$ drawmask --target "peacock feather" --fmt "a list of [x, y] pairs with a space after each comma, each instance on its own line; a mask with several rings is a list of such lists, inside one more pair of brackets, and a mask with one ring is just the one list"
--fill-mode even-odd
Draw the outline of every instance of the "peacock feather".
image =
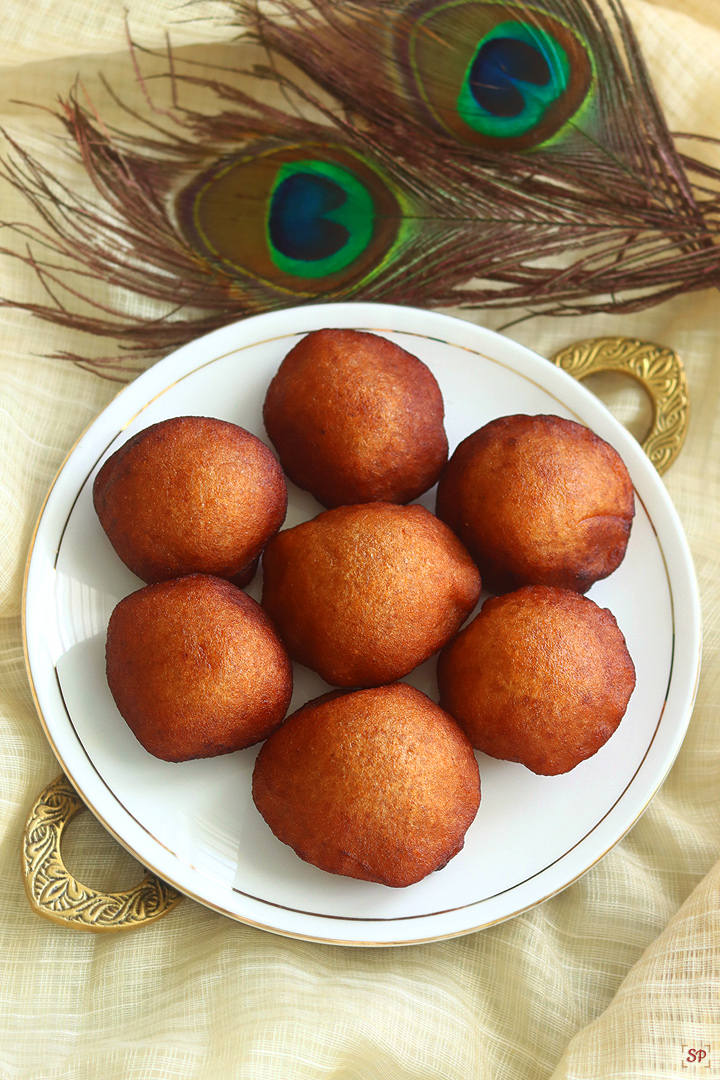
[[320, 139], [316, 142], [250, 144], [243, 154], [221, 159], [193, 179], [181, 192], [176, 202], [177, 215], [189, 243], [201, 256], [230, 275], [296, 299], [309, 299], [329, 293], [340, 295], [358, 281], [369, 283], [393, 258], [411, 233], [410, 202], [368, 155]]
[[[276, 0], [268, 10], [252, 0], [234, 0], [233, 9], [249, 43], [262, 46], [268, 61], [254, 66], [255, 92], [210, 75], [172, 71], [173, 85], [212, 91], [217, 111], [203, 114], [175, 103], [165, 127], [154, 117], [152, 137], [110, 132], [74, 90], [63, 103], [61, 118], [101, 199], [90, 205], [62, 186], [18, 145], [1, 168], [43, 216], [42, 226], [20, 228], [23, 236], [75, 265], [79, 276], [75, 288], [50, 257], [14, 252], [37, 269], [53, 300], [46, 305], [25, 305], [42, 318], [121, 341], [125, 356], [107, 358], [106, 374], [139, 364], [199, 334], [247, 314], [303, 302], [358, 299], [432, 306], [523, 308], [529, 312], [634, 311], [683, 292], [719, 283], [720, 172], [679, 151], [666, 125], [630, 22], [618, 0], [535, 0], [531, 3], [484, 0]], [[109, 304], [78, 313], [86, 273], [166, 304], [166, 316], [141, 322]], [[282, 107], [266, 103], [270, 84], [285, 96]], [[63, 287], [74, 303], [58, 298]]]
[[264, 45], [285, 55], [351, 109], [387, 128], [414, 126], [424, 140], [429, 129], [467, 147], [491, 150], [525, 150], [568, 135], [584, 113], [586, 122], [598, 89], [598, 73], [612, 43], [610, 30], [593, 1], [539, 0], [533, 4], [463, 0], [429, 0], [381, 5], [360, 0], [340, 4], [317, 0], [309, 7], [293, 5], [284, 0], [274, 6], [273, 20], [251, 0], [236, 0], [236, 9]]

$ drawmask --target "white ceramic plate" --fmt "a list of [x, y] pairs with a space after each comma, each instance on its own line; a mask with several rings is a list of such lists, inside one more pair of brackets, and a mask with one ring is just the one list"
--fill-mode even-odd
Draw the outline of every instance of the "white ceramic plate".
[[[680, 747], [691, 712], [699, 670], [700, 614], [693, 568], [681, 526], [661, 481], [638, 445], [590, 391], [544, 359], [508, 339], [464, 321], [415, 309], [371, 304], [306, 306], [251, 318], [215, 332], [178, 350], [123, 390], [88, 429], [65, 462], [46, 500], [31, 550], [25, 592], [25, 629], [28, 664], [40, 717], [62, 767], [88, 806], [137, 859], [183, 892], [233, 918], [290, 936], [351, 945], [387, 945], [433, 940], [466, 933], [511, 917], [560, 891], [597, 862], [638, 819], [666, 775]], [[494, 417], [512, 413], [552, 413], [580, 421], [615, 446], [625, 460], [635, 485], [637, 511], [626, 558], [612, 577], [594, 586], [589, 595], [615, 614], [637, 668], [637, 686], [619, 729], [601, 751], [565, 776], [539, 778], [522, 766], [479, 756], [483, 800], [462, 852], [443, 869], [411, 887], [399, 890], [327, 874], [305, 863], [274, 837], [251, 803], [250, 781], [257, 748], [214, 759], [172, 764], [156, 760], [137, 743], [114, 706], [104, 675], [105, 630], [115, 603], [143, 584], [116, 557], [92, 510], [91, 485], [101, 462], [135, 431], [174, 415], [210, 415], [230, 420], [264, 438], [262, 405], [266, 389], [282, 358], [304, 332], [327, 326], [356, 328], [384, 334], [421, 358], [435, 374], [443, 391], [450, 447]], [[319, 503], [291, 485], [287, 528], [319, 512]], [[296, 688], [291, 709], [328, 688], [319, 677], [296, 665]], [[406, 679], [436, 698], [434, 659]], [[247, 591], [259, 599], [259, 576]], [[434, 492], [419, 501], [434, 510]]]

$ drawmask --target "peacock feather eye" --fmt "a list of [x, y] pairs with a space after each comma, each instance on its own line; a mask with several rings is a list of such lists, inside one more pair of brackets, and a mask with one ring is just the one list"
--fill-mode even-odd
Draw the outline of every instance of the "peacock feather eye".
[[590, 94], [594, 69], [587, 49], [576, 32], [559, 19], [535, 7], [470, 0], [446, 0], [442, 3], [424, 1], [411, 9], [412, 20], [404, 20], [396, 43], [411, 83], [409, 89], [418, 96], [434, 124], [465, 143], [490, 149], [522, 150], [537, 146], [553, 138], [566, 126]]
[[352, 171], [333, 162], [325, 162], [306, 159], [281, 166], [269, 199], [267, 219], [267, 240], [271, 257], [278, 268], [292, 275], [319, 278], [338, 273], [353, 265], [371, 243], [375, 224], [375, 204], [369, 190]]
[[296, 296], [310, 297], [333, 290], [343, 291], [372, 275], [391, 251], [398, 236], [402, 215], [398, 199], [380, 172], [360, 156], [341, 147], [319, 144], [267, 146], [219, 161], [193, 180], [180, 194], [177, 201], [178, 220], [189, 243], [202, 256], [233, 276], [255, 279]]

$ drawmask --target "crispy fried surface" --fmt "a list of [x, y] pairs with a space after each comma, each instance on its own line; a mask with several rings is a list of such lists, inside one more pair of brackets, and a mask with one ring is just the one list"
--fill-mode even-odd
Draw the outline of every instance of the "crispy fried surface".
[[479, 615], [443, 650], [437, 667], [441, 706], [457, 719], [475, 747], [496, 758], [520, 762], [534, 772], [548, 776], [568, 771], [600, 749], [618, 727], [635, 685], [635, 670], [622, 634], [612, 613], [573, 591], [544, 586], [528, 586], [486, 601]]
[[455, 451], [438, 485], [437, 515], [453, 529], [475, 557], [486, 585], [494, 592], [508, 591], [524, 584], [548, 584], [584, 592], [597, 580], [609, 576], [619, 565], [625, 554], [634, 512], [633, 486], [623, 461], [612, 447], [583, 426], [558, 417], [515, 415], [496, 419], [464, 440]]
[[142, 745], [155, 756], [170, 761], [216, 756], [246, 747], [266, 737], [284, 719], [292, 693], [292, 667], [270, 621], [257, 603], [229, 582], [205, 575], [193, 575], [140, 589], [122, 600], [113, 611], [108, 628], [106, 659], [108, 684], [120, 712]]
[[470, 556], [449, 528], [422, 507], [371, 503], [358, 506], [338, 507], [272, 538], [263, 556], [264, 579], [262, 604], [273, 620], [292, 658], [315, 670], [333, 686], [375, 686], [400, 678], [432, 655], [454, 635], [477, 602], [481, 580]]
[[264, 407], [265, 426], [288, 476], [300, 487], [309, 491], [326, 507], [374, 501], [407, 503], [429, 489], [437, 480], [447, 459], [448, 446], [443, 424], [444, 409], [441, 393], [434, 376], [419, 359], [382, 336], [346, 329], [324, 329], [308, 334], [290, 351], [270, 385]]
[[133, 436], [104, 463], [95, 480], [93, 492], [94, 505], [101, 524], [122, 561], [145, 582], [152, 583], [195, 572], [211, 573], [245, 586], [253, 576], [262, 547], [284, 522], [288, 494], [281, 467], [270, 450], [255, 436], [236, 425], [213, 418], [190, 416], [165, 420]]
[[403, 683], [372, 689], [324, 696], [300, 708], [262, 747], [253, 774], [253, 797], [258, 809], [277, 837], [294, 849], [301, 858], [329, 872], [398, 887], [408, 886], [443, 866], [463, 847], [465, 833], [476, 815], [481, 798], [477, 764], [469, 742], [453, 720], [422, 693]]

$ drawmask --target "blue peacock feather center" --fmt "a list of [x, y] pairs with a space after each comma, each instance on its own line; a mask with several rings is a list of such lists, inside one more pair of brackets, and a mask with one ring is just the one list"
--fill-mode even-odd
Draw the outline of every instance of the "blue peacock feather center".
[[570, 65], [566, 51], [551, 34], [533, 23], [507, 22], [495, 26], [478, 44], [464, 77], [457, 104], [461, 120], [475, 131], [497, 138], [513, 138], [523, 135], [537, 125], [566, 91], [570, 74]]
[[518, 81], [545, 87], [551, 80], [550, 68], [543, 54], [536, 48], [523, 41], [509, 37], [493, 39], [484, 43], [478, 51], [470, 69], [469, 80], [470, 92], [480, 107], [494, 116], [513, 117], [520, 115], [525, 107], [525, 98], [517, 83]]
[[277, 267], [285, 272], [306, 277], [320, 277], [344, 269], [360, 256], [372, 240], [376, 215], [374, 202], [369, 191], [356, 175], [336, 163], [306, 160], [286, 164], [280, 169], [268, 202], [267, 235], [270, 254]]
[[335, 183], [323, 177], [305, 173], [294, 173], [279, 184], [273, 196], [269, 217], [269, 232], [271, 244], [280, 253], [290, 259], [312, 261], [331, 257], [344, 247], [350, 235], [347, 228], [327, 215], [340, 208], [347, 200], [346, 192]]

